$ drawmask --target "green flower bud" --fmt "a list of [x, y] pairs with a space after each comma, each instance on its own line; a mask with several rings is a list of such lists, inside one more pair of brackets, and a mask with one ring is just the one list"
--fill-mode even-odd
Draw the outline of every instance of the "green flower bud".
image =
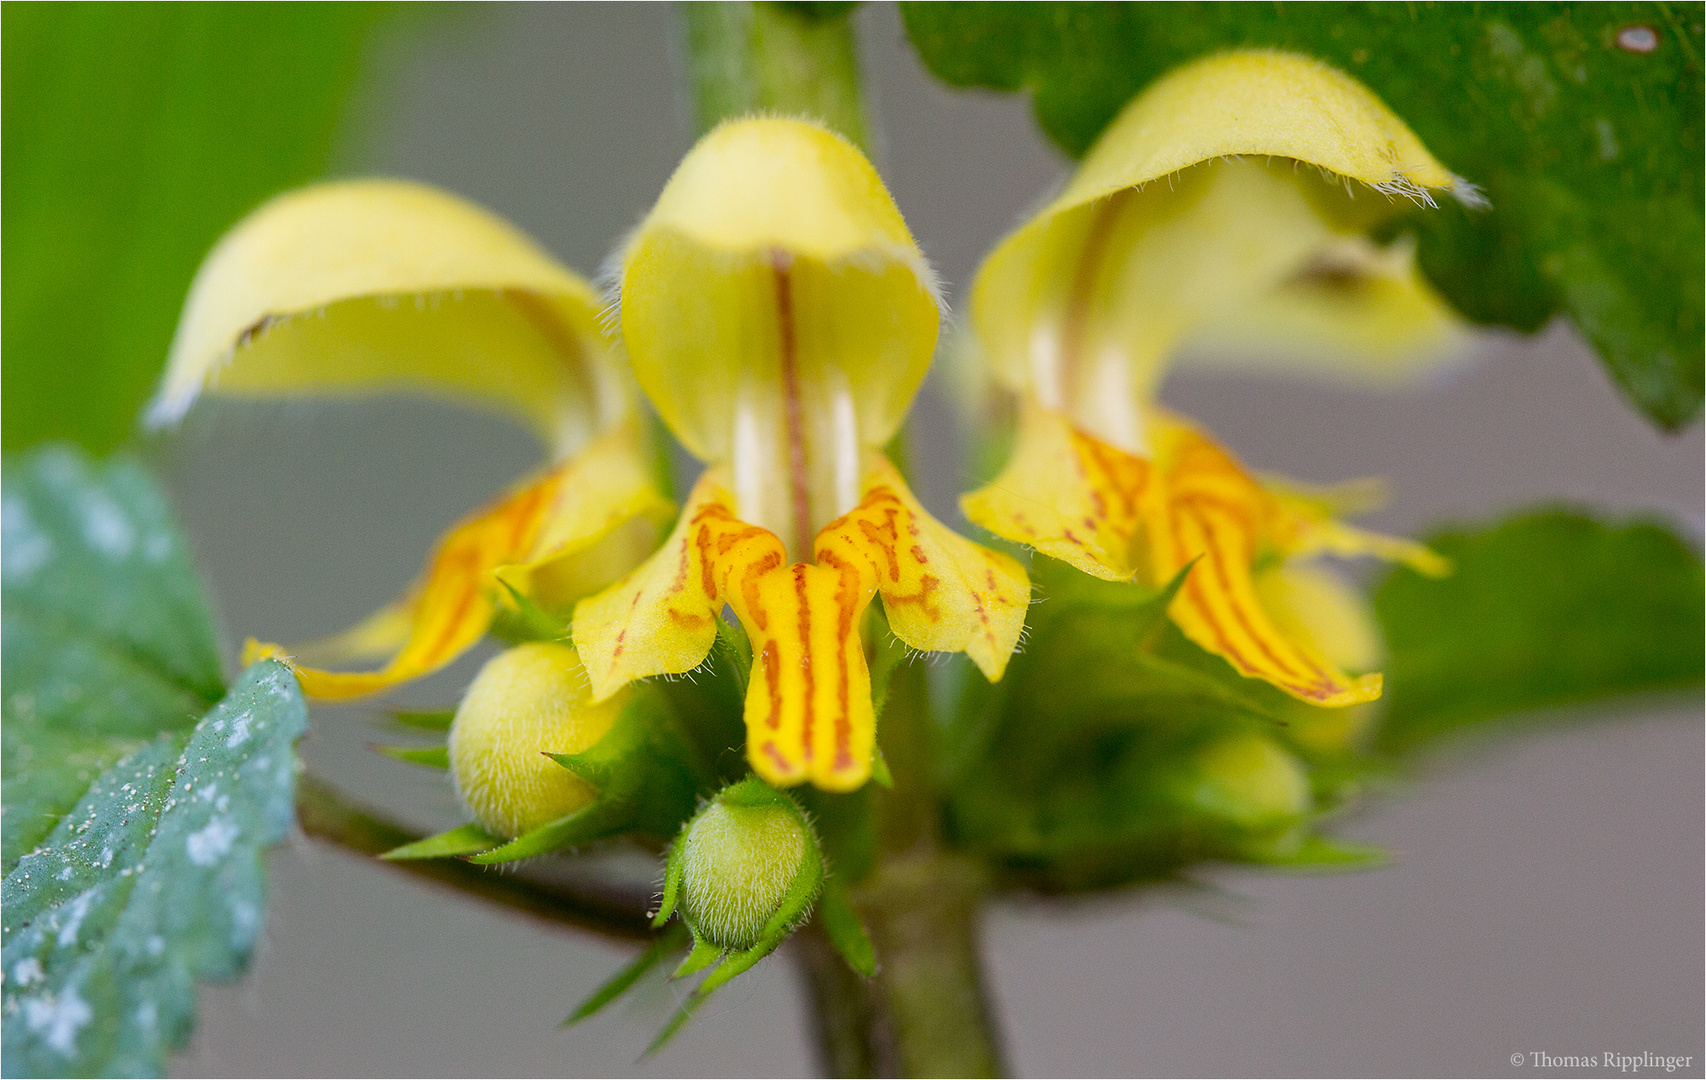
[[730, 976], [773, 949], [807, 917], [821, 889], [824, 876], [820, 843], [800, 807], [788, 796], [754, 777], [726, 788], [702, 807], [681, 831], [670, 853], [663, 903], [656, 920], [660, 923], [679, 905], [684, 920], [693, 933], [697, 948], [678, 975], [698, 970], [723, 955], [738, 954], [743, 959]]
[[785, 799], [753, 798], [737, 787], [707, 805], [690, 823], [682, 839], [682, 860], [684, 917], [701, 938], [727, 949], [747, 949], [758, 941], [767, 922], [779, 910], [807, 862], [807, 847], [816, 843], [798, 809]]
[[1264, 735], [1242, 734], [1215, 741], [1196, 755], [1197, 780], [1192, 793], [1193, 801], [1201, 809], [1237, 827], [1253, 831], [1266, 831], [1290, 828], [1309, 811], [1312, 802], [1309, 781], [1299, 761]]
[[600, 741], [619, 717], [629, 696], [625, 691], [594, 705], [585, 672], [572, 646], [538, 641], [514, 647], [489, 661], [466, 691], [450, 729], [448, 745], [451, 774], [457, 791], [478, 824], [495, 835], [514, 838], [593, 804], [598, 789], [545, 755], [552, 753], [581, 753]]

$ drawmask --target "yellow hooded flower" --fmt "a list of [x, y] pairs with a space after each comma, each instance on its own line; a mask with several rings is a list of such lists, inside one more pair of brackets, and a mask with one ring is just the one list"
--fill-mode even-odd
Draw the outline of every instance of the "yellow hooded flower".
[[681, 442], [709, 464], [663, 548], [624, 581], [576, 606], [573, 637], [600, 701], [634, 679], [693, 670], [710, 651], [723, 606], [731, 607], [752, 641], [753, 667], [745, 707], [750, 765], [766, 781], [851, 791], [869, 777], [876, 729], [861, 625], [868, 602], [880, 592], [890, 628], [913, 649], [965, 651], [991, 680], [1000, 678], [1023, 625], [1030, 583], [1018, 563], [953, 534], [925, 512], [878, 448], [895, 433], [932, 357], [940, 319], [935, 280], [874, 168], [850, 143], [817, 125], [780, 118], [727, 123], [707, 135], [685, 158], [620, 258], [621, 329], [637, 380]]
[[[500, 581], [557, 608], [625, 573], [644, 554], [671, 504], [655, 489], [629, 383], [597, 320], [598, 293], [507, 224], [461, 199], [423, 186], [387, 180], [317, 185], [273, 199], [240, 223], [211, 252], [195, 278], [149, 420], [155, 426], [178, 421], [204, 392], [234, 397], [353, 396], [410, 391], [505, 410], [535, 431], [551, 451], [546, 469], [456, 525], [439, 541], [419, 580], [404, 597], [355, 628], [310, 650], [331, 659], [384, 659], [376, 672], [336, 672], [297, 666], [305, 693], [332, 701], [367, 695], [443, 667], [480, 639], [505, 601]], [[280, 650], [250, 643], [250, 654]]]
[[[1438, 574], [1445, 562], [1418, 545], [1364, 533], [1338, 522], [1332, 502], [1258, 480], [1204, 432], [1156, 407], [1155, 395], [1168, 364], [1187, 343], [1261, 343], [1268, 352], [1306, 358], [1314, 369], [1390, 381], [1421, 370], [1452, 348], [1462, 331], [1418, 274], [1406, 244], [1379, 250], [1363, 233], [1399, 195], [1431, 204], [1433, 191], [1476, 202], [1475, 189], [1440, 165], [1407, 127], [1362, 85], [1316, 60], [1284, 53], [1246, 50], [1198, 61], [1161, 79], [1126, 108], [1091, 151], [1065, 192], [993, 250], [977, 275], [969, 308], [977, 343], [999, 379], [1022, 397], [1018, 444], [1003, 474], [962, 501], [968, 517], [1000, 536], [1024, 543], [1100, 578], [1160, 584], [1191, 568], [1168, 613], [1187, 636], [1240, 670], [1313, 704], [1345, 707], [1380, 695], [1380, 675], [1347, 676], [1281, 598], [1331, 588], [1312, 578], [1304, 592], [1284, 587], [1286, 560], [1318, 554], [1376, 554]], [[1342, 626], [1324, 633], [1340, 640], [1367, 632]]]

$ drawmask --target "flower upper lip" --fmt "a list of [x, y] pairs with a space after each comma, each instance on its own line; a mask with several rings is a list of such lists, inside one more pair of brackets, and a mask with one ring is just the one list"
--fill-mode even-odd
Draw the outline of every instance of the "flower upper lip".
[[[1359, 83], [1315, 60], [1284, 53], [1245, 50], [1189, 64], [1155, 83], [1111, 124], [1060, 197], [998, 244], [978, 272], [971, 295], [971, 325], [997, 376], [1022, 398], [1019, 442], [1002, 476], [962, 500], [972, 521], [1100, 577], [1162, 586], [1185, 574], [1168, 612], [1189, 638], [1237, 668], [1316, 705], [1349, 705], [1379, 696], [1380, 675], [1348, 676], [1317, 650], [1286, 613], [1266, 610], [1259, 579], [1268, 562], [1326, 552], [1397, 557], [1426, 572], [1444, 572], [1443, 560], [1417, 545], [1358, 532], [1323, 509], [1256, 481], [1226, 449], [1155, 403], [1162, 377], [1185, 341], [1232, 327], [1260, 328], [1267, 349], [1287, 330], [1286, 348], [1315, 354], [1317, 366], [1412, 371], [1434, 362], [1455, 341], [1456, 319], [1416, 273], [1408, 245], [1378, 250], [1360, 234], [1371, 216], [1348, 201], [1351, 182], [1431, 204], [1430, 191], [1468, 192], [1469, 187], [1437, 162], [1407, 127]], [[1295, 166], [1249, 158], [1257, 154], [1288, 157]]]
[[[657, 490], [632, 387], [615, 348], [597, 326], [598, 294], [505, 222], [454, 196], [410, 182], [370, 180], [316, 185], [281, 196], [248, 216], [218, 244], [197, 273], [149, 421], [157, 425], [177, 420], [201, 394], [366, 396], [390, 392], [425, 393], [503, 410], [531, 428], [551, 451], [548, 468], [453, 527], [436, 548], [418, 581], [404, 596], [350, 631], [306, 650], [326, 661], [385, 660], [377, 672], [335, 672], [297, 666], [305, 691], [319, 698], [359, 698], [442, 667], [481, 638], [504, 600], [498, 577], [531, 592], [536, 571], [550, 570], [556, 583], [585, 576], [563, 572], [566, 563], [634, 562], [615, 550], [646, 543], [654, 521], [668, 515], [670, 502]], [[276, 652], [276, 647], [251, 642], [248, 655]], [[608, 573], [584, 582], [595, 588], [608, 582]]]

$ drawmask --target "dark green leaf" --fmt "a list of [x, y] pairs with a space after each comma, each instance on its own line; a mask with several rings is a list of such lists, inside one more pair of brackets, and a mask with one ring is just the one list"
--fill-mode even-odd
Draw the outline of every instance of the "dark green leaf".
[[1236, 47], [1277, 47], [1319, 56], [1361, 79], [1404, 118], [1442, 162], [1486, 189], [1492, 211], [1474, 213], [1455, 206], [1405, 215], [1393, 228], [1419, 232], [1421, 265], [1458, 309], [1478, 321], [1535, 330], [1557, 311], [1569, 314], [1595, 346], [1622, 392], [1657, 424], [1675, 429], [1699, 414], [1702, 399], [1703, 285], [1701, 4], [1087, 4], [908, 3], [902, 6], [908, 32], [932, 72], [951, 84], [1031, 91], [1039, 124], [1062, 149], [1078, 157], [1134, 94], [1170, 68], [1201, 55]]
[[741, 778], [749, 771], [744, 752], [745, 733], [744, 708], [751, 667], [751, 644], [741, 626], [718, 619], [716, 641], [701, 667], [681, 678], [667, 679], [652, 684], [676, 716], [684, 719], [679, 728], [701, 764], [695, 767], [712, 775], [711, 790]]
[[243, 970], [260, 929], [264, 898], [263, 848], [283, 838], [293, 821], [294, 741], [306, 727], [306, 710], [294, 678], [282, 664], [266, 660], [247, 669], [229, 695], [187, 734], [163, 734], [103, 774], [42, 845], [21, 859], [0, 885], [4, 914], [4, 1071], [6, 1075], [157, 1075], [192, 1027], [197, 979], [231, 980]]
[[4, 446], [8, 450], [59, 437], [102, 452], [126, 440], [160, 370], [194, 269], [219, 235], [265, 198], [326, 171], [374, 25], [395, 12], [379, 4], [7, 5], [0, 12], [4, 43], [3, 200], [6, 223]]
[[1699, 554], [1667, 528], [1650, 522], [1608, 524], [1575, 512], [1552, 510], [1526, 514], [1483, 529], [1445, 531], [1428, 543], [1457, 562], [1455, 575], [1431, 580], [1404, 569], [1393, 570], [1375, 594], [1375, 607], [1391, 653], [1386, 669], [1388, 710], [1381, 739], [1390, 749], [1407, 749], [1453, 729], [1527, 710], [1603, 699], [1611, 695], [1700, 686], [1703, 668], [1703, 574]]
[[208, 603], [193, 572], [186, 546], [157, 488], [143, 470], [126, 460], [96, 466], [72, 450], [55, 448], [6, 464], [1, 510], [0, 603], [4, 609], [3, 684], [4, 871], [9, 872], [19, 856], [44, 838], [104, 769], [163, 731], [187, 731], [223, 691], [218, 648]]

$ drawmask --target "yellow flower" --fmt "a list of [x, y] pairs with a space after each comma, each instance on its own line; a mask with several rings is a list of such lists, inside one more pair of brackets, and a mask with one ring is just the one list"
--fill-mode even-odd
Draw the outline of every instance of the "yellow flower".
[[934, 278], [873, 167], [849, 142], [816, 125], [792, 120], [752, 119], [725, 124], [707, 135], [685, 158], [620, 257], [620, 330], [637, 379], [679, 440], [708, 464], [664, 547], [627, 579], [576, 606], [573, 635], [599, 701], [637, 678], [690, 671], [706, 658], [724, 605], [732, 609], [751, 639], [753, 664], [745, 708], [749, 763], [769, 783], [851, 791], [870, 777], [876, 720], [861, 629], [866, 606], [880, 592], [889, 626], [905, 644], [920, 650], [965, 651], [991, 680], [1000, 678], [1021, 630], [1029, 597], [1029, 578], [1015, 561], [960, 538], [928, 515], [878, 448], [895, 433], [933, 355], [940, 315]]
[[[412, 183], [368, 181], [318, 185], [278, 197], [241, 222], [210, 253], [195, 279], [149, 419], [155, 425], [176, 422], [204, 392], [237, 397], [370, 395], [395, 391], [433, 395], [507, 411], [534, 430], [551, 451], [547, 468], [455, 525], [439, 542], [409, 593], [357, 627], [310, 650], [331, 660], [384, 659], [376, 672], [334, 672], [298, 665], [297, 673], [308, 695], [333, 701], [367, 695], [441, 668], [480, 639], [506, 599], [500, 582], [558, 609], [629, 570], [648, 549], [671, 505], [655, 488], [630, 382], [597, 319], [598, 293], [503, 221], [453, 196]], [[278, 647], [249, 643], [248, 654], [279, 653]]]
[[978, 346], [999, 379], [1021, 397], [1019, 443], [1002, 475], [962, 501], [972, 521], [1101, 578], [1159, 585], [1190, 569], [1168, 612], [1186, 636], [1240, 670], [1313, 704], [1346, 707], [1380, 695], [1379, 674], [1347, 675], [1339, 665], [1369, 663], [1377, 650], [1343, 644], [1370, 638], [1342, 589], [1326, 606], [1329, 625], [1307, 630], [1310, 616], [1288, 609], [1296, 598], [1334, 592], [1331, 578], [1297, 578], [1287, 560], [1322, 554], [1373, 554], [1441, 574], [1445, 561], [1416, 544], [1361, 532], [1338, 521], [1333, 501], [1255, 477], [1208, 435], [1154, 403], [1166, 366], [1187, 343], [1251, 345], [1319, 370], [1386, 382], [1412, 376], [1451, 352], [1463, 332], [1419, 275], [1404, 243], [1381, 250], [1364, 235], [1399, 195], [1431, 204], [1433, 191], [1475, 202], [1479, 194], [1434, 159], [1410, 130], [1361, 84], [1315, 60], [1284, 53], [1245, 50], [1194, 62], [1166, 76], [1128, 106], [1094, 147], [1064, 193], [992, 251], [975, 280], [969, 311]]

